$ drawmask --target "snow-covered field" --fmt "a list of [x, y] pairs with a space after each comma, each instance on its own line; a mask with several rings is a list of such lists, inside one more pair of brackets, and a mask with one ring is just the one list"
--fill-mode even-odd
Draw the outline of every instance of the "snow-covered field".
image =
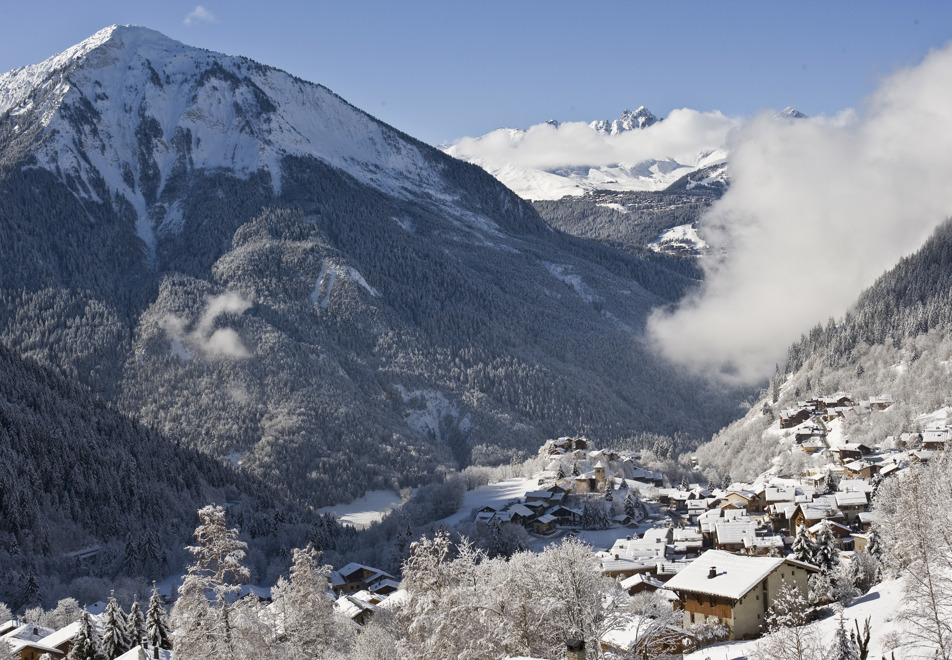
[[466, 492], [462, 507], [454, 514], [436, 523], [444, 525], [448, 527], [457, 525], [468, 518], [472, 510], [488, 506], [499, 508], [512, 501], [523, 499], [526, 493], [540, 488], [537, 477], [522, 477], [509, 479], [477, 488], [473, 490]]
[[400, 496], [393, 491], [388, 490], [368, 491], [363, 497], [351, 503], [334, 505], [319, 509], [319, 513], [334, 513], [341, 523], [351, 525], [359, 529], [364, 528], [375, 522], [380, 521], [389, 510], [401, 503]]
[[697, 230], [691, 223], [674, 227], [664, 232], [649, 244], [649, 248], [655, 251], [660, 251], [667, 247], [676, 246], [696, 251], [701, 251], [706, 249], [708, 245], [705, 241], [698, 236]]

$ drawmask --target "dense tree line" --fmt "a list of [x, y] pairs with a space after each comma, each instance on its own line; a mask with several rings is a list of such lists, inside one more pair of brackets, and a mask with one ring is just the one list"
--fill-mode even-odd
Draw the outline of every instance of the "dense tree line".
[[[0, 598], [17, 609], [53, 602], [66, 591], [96, 601], [106, 580], [122, 577], [134, 579], [122, 588], [143, 593], [142, 580], [163, 577], [183, 560], [177, 549], [189, 534], [196, 506], [208, 501], [232, 501], [235, 519], [254, 544], [253, 565], [260, 576], [275, 558], [268, 556], [271, 544], [303, 539], [316, 520], [305, 508], [291, 504], [284, 492], [272, 489], [203, 454], [182, 446], [115, 411], [81, 387], [0, 348], [0, 563], [6, 568], [0, 579]], [[73, 553], [95, 548], [85, 559]]]

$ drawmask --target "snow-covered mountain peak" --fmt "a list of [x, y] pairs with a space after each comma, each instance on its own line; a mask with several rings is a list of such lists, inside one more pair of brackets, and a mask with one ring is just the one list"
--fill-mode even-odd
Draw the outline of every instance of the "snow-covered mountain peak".
[[810, 117], [794, 108], [789, 106], [776, 113], [773, 117], [775, 119], [805, 119]]
[[405, 198], [426, 194], [453, 204], [435, 163], [421, 152], [421, 146], [342, 100], [327, 89], [245, 58], [225, 55], [182, 44], [152, 30], [134, 26], [111, 26], [44, 62], [0, 75], [0, 148], [31, 159], [32, 164], [55, 173], [81, 197], [95, 202], [124, 197], [136, 211], [138, 233], [148, 246], [155, 246], [155, 232], [180, 228], [172, 203], [163, 194], [170, 181], [186, 181], [194, 171], [227, 171], [243, 178], [264, 172], [278, 195], [281, 191], [284, 163], [288, 157], [316, 158], [383, 192]]
[[627, 131], [646, 128], [660, 121], [657, 117], [643, 106], [639, 106], [634, 112], [628, 109], [624, 110], [620, 118], [613, 121], [606, 120], [591, 122], [590, 127], [597, 132], [613, 135], [617, 135]]

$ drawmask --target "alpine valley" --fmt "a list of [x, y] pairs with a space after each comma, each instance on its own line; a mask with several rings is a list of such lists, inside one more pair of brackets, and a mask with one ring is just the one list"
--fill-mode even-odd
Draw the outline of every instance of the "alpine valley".
[[630, 242], [549, 225], [536, 209], [476, 166], [453, 158], [374, 119], [324, 88], [255, 62], [183, 45], [146, 28], [112, 26], [45, 62], [0, 75], [0, 340], [15, 356], [32, 359], [164, 437], [232, 463], [246, 473], [317, 506], [345, 501], [370, 490], [420, 485], [449, 468], [505, 462], [534, 452], [546, 438], [579, 431], [609, 442], [651, 434], [675, 435], [692, 446], [732, 420], [745, 393], [708, 385], [661, 362], [644, 343], [643, 326], [651, 309], [678, 300], [701, 276], [693, 258], [645, 246], [662, 230], [692, 222], [703, 204], [687, 203], [678, 213], [653, 215], [650, 227], [629, 227]]

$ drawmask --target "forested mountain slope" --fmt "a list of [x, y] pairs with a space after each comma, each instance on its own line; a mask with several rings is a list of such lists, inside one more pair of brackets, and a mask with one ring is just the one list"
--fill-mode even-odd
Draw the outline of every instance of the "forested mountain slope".
[[231, 503], [231, 518], [252, 542], [253, 563], [263, 571], [270, 561], [256, 537], [271, 537], [301, 544], [315, 517], [303, 508], [291, 505], [285, 495], [200, 452], [183, 447], [110, 408], [80, 387], [0, 346], [0, 566], [0, 600], [18, 608], [61, 597], [65, 591], [82, 591], [102, 577], [105, 585], [119, 577], [140, 578], [140, 589], [145, 589], [145, 579], [161, 578], [181, 564], [180, 548], [186, 544], [195, 525], [196, 509], [210, 502]]
[[845, 422], [844, 431], [852, 441], [874, 446], [890, 435], [922, 430], [924, 422], [918, 418], [952, 404], [952, 360], [952, 222], [946, 221], [916, 253], [905, 258], [868, 288], [844, 317], [813, 328], [789, 349], [787, 365], [775, 377], [776, 386], [771, 386], [743, 419], [735, 422], [697, 450], [698, 461], [716, 477], [751, 478], [768, 466], [777, 455], [776, 439], [767, 439], [761, 434], [782, 410], [810, 397], [849, 392], [855, 401], [886, 394], [894, 403], [884, 411]]
[[651, 354], [641, 339], [644, 320], [653, 307], [678, 299], [693, 282], [694, 271], [676, 259], [630, 253], [552, 230], [530, 206], [477, 167], [448, 157], [355, 109], [326, 89], [249, 60], [191, 48], [144, 28], [113, 26], [46, 62], [0, 75], [0, 342], [61, 372], [162, 433], [231, 460], [322, 505], [372, 489], [412, 485], [427, 480], [441, 466], [500, 461], [569, 429], [609, 440], [644, 431], [703, 437], [732, 419], [738, 397], [676, 372]]

